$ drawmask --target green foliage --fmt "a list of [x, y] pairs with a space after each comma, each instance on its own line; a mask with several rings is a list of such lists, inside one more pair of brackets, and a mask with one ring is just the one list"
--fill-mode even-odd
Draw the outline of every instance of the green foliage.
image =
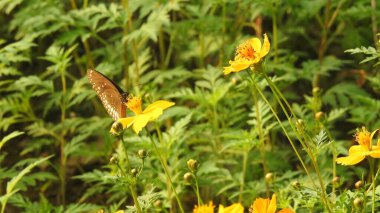
[[[372, 211], [369, 166], [364, 162], [353, 167], [336, 166], [334, 161], [338, 155], [347, 153], [355, 129], [364, 126], [372, 131], [380, 127], [380, 81], [379, 74], [380, 52], [377, 32], [380, 14], [367, 0], [347, 1], [287, 1], [281, 0], [261, 1], [182, 1], [126, 0], [118, 1], [0, 0], [0, 129], [2, 137], [0, 144], [0, 201], [4, 212], [96, 212], [102, 209], [106, 212], [114, 212], [121, 209], [130, 212], [136, 211], [131, 188], [135, 188], [142, 210], [152, 212], [180, 212], [173, 190], [161, 164], [159, 154], [167, 165], [169, 174], [186, 212], [191, 212], [197, 201], [196, 185], [186, 185], [183, 176], [187, 172], [186, 161], [196, 159], [200, 165], [196, 173], [200, 196], [205, 204], [212, 200], [216, 206], [240, 202], [247, 209], [256, 198], [277, 195], [277, 209], [289, 207], [300, 212], [329, 212], [328, 207], [321, 198], [324, 191], [330, 203], [330, 212]], [[89, 84], [86, 74], [87, 68], [94, 68], [107, 76], [131, 95], [142, 97], [143, 107], [157, 100], [169, 100], [175, 102], [175, 106], [165, 110], [162, 116], [137, 135], [128, 128], [123, 133], [127, 151], [118, 137], [109, 134], [112, 121]], [[234, 51], [241, 42], [252, 37], [262, 37], [266, 32], [272, 47], [261, 65], [268, 79], [257, 68], [256, 72], [239, 72], [224, 76], [223, 70], [234, 57]], [[360, 178], [367, 183], [362, 189], [353, 189], [352, 184]], [[362, 209], [356, 209], [351, 203], [359, 196], [363, 201]], [[280, 98], [267, 79], [274, 82], [285, 99]], [[339, 175], [343, 181], [338, 187], [330, 180]], [[149, 155], [143, 161], [137, 154], [143, 148]], [[117, 158], [119, 164], [109, 163], [111, 157]], [[264, 179], [267, 173], [273, 174], [273, 180]], [[137, 169], [138, 175], [131, 175], [131, 169]], [[152, 143], [156, 143], [159, 153], [155, 150]]]

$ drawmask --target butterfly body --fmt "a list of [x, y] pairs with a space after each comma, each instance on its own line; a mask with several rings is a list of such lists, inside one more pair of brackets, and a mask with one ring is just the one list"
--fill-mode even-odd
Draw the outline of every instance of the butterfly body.
[[129, 94], [125, 92], [116, 84], [106, 76], [99, 72], [93, 69], [89, 69], [87, 72], [87, 76], [93, 88], [100, 99], [104, 107], [108, 113], [113, 119], [115, 121], [126, 116], [126, 103], [128, 102]]

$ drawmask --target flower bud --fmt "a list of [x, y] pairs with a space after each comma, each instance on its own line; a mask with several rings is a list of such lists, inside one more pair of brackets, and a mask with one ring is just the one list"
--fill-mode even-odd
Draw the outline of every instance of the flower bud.
[[301, 185], [299, 181], [293, 181], [291, 184], [292, 187], [296, 189], [299, 189]]
[[238, 80], [234, 77], [230, 79], [232, 80], [231, 81], [233, 85], [236, 85], [237, 81]]
[[298, 119], [296, 122], [296, 127], [298, 131], [303, 132], [304, 128], [305, 128], [304, 121], [302, 119]]
[[319, 94], [320, 90], [320, 88], [318, 87], [314, 87], [312, 91], [314, 96], [317, 96]]
[[134, 168], [130, 170], [131, 175], [134, 177], [136, 177], [137, 173], [138, 175], [138, 170], [135, 168]]
[[188, 172], [184, 174], [184, 179], [187, 184], [191, 184], [194, 178], [192, 173]]
[[140, 149], [138, 152], [138, 157], [141, 159], [145, 159], [147, 157], [147, 153], [144, 149]]
[[318, 111], [320, 112], [315, 113], [315, 119], [319, 121], [323, 118], [324, 114], [322, 111]]
[[338, 187], [341, 185], [340, 181], [340, 177], [336, 176], [335, 176], [332, 181], [335, 186]]
[[187, 165], [189, 170], [192, 172], [196, 172], [198, 168], [199, 164], [197, 160], [191, 159], [187, 161]]
[[119, 136], [123, 131], [123, 127], [121, 123], [117, 121], [113, 123], [111, 128], [110, 133], [116, 136]]
[[360, 180], [355, 183], [355, 188], [357, 189], [361, 189], [359, 188], [363, 187], [364, 184], [363, 181]]
[[354, 203], [355, 207], [357, 207], [358, 208], [362, 206], [363, 202], [361, 198], [355, 198]]
[[265, 176], [266, 182], [271, 182], [273, 179], [273, 173], [267, 173]]
[[110, 161], [109, 159], [110, 164], [117, 164], [118, 163], [118, 159], [117, 155], [113, 155], [110, 159]]
[[161, 209], [162, 207], [162, 201], [160, 200], [156, 200], [153, 205], [154, 205], [155, 208]]

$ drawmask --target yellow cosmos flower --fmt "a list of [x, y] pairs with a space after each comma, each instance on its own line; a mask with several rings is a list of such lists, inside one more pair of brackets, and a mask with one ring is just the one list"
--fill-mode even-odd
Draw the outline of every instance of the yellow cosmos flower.
[[[117, 122], [122, 124], [123, 129], [127, 128], [131, 126], [135, 133], [138, 134], [142, 129], [142, 128], [146, 126], [148, 122], [156, 120], [161, 114], [162, 116], [163, 110], [164, 110], [174, 105], [176, 103], [163, 100], [160, 100], [153, 103], [149, 105], [144, 109], [146, 110], [142, 110], [142, 106], [141, 98], [135, 97], [131, 97], [133, 98], [128, 99], [127, 106], [127, 108], [131, 110], [135, 115], [135, 116], [117, 119], [119, 120]], [[117, 130], [115, 128], [111, 128], [110, 132], [113, 134], [117, 134]]]
[[355, 135], [355, 141], [360, 145], [355, 145], [350, 147], [349, 151], [349, 155], [345, 157], [341, 157], [336, 160], [338, 164], [347, 165], [354, 165], [362, 161], [366, 156], [370, 156], [374, 158], [380, 158], [380, 140], [378, 140], [377, 145], [372, 145], [372, 139], [378, 129], [371, 133], [367, 131], [365, 127], [364, 126], [361, 130], [357, 130], [357, 132]]
[[[225, 207], [223, 205], [219, 205], [219, 208], [218, 213], [242, 213], [244, 212], [244, 208], [241, 204], [237, 203], [233, 204], [231, 206]], [[198, 206], [196, 205], [193, 210], [193, 213], [214, 213], [214, 210], [215, 206], [214, 206], [212, 201], [210, 201], [209, 204], [202, 205]]]
[[[273, 194], [271, 199], [267, 198], [269, 199], [258, 198], [255, 200], [250, 209], [250, 212], [255, 213], [275, 213], [277, 207], [276, 202], [276, 196], [277, 195]], [[294, 213], [294, 211], [288, 208], [286, 208], [281, 210], [277, 213]]]
[[270, 43], [266, 34], [264, 34], [264, 40], [262, 45], [261, 41], [257, 38], [253, 38], [246, 41], [239, 45], [236, 50], [236, 54], [234, 59], [233, 61], [229, 61], [230, 66], [228, 67], [224, 67], [224, 75], [226, 75], [232, 72], [238, 72], [243, 70], [249, 67], [254, 68], [254, 65], [258, 63], [266, 56], [269, 51], [270, 47]]
[[210, 201], [209, 204], [201, 205], [197, 206], [196, 204], [193, 210], [193, 213], [213, 213], [214, 211], [215, 206], [214, 206], [212, 201]]

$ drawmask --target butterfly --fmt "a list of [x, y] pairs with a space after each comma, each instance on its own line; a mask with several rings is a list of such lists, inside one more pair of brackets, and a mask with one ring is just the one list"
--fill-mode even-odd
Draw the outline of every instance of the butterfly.
[[128, 101], [129, 93], [125, 92], [117, 85], [111, 80], [107, 77], [101, 73], [93, 69], [89, 69], [87, 72], [87, 76], [93, 88], [96, 92], [108, 114], [112, 117], [115, 122], [120, 118], [126, 117], [126, 104]]

